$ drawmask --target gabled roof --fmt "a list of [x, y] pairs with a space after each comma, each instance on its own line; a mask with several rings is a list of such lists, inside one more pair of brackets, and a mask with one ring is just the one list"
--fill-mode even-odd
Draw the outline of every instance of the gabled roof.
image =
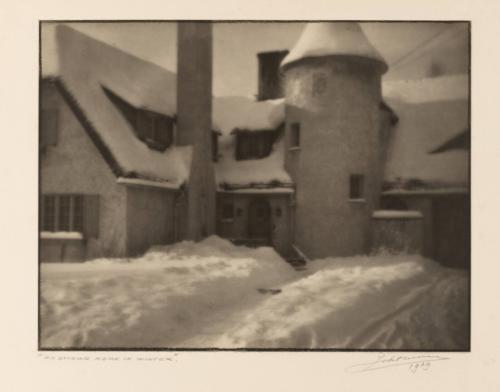
[[114, 173], [124, 177], [134, 177], [180, 185], [187, 179], [189, 173], [191, 148], [172, 146], [164, 152], [151, 150], [135, 136], [131, 126], [106, 95], [102, 87], [106, 86], [136, 107], [147, 108], [166, 115], [175, 114], [175, 94], [176, 82], [175, 75], [153, 64], [137, 58], [67, 27], [61, 24], [56, 31], [56, 37], [58, 60], [58, 76], [65, 89], [94, 131], [98, 140], [116, 163], [119, 173]]
[[[172, 117], [176, 116], [176, 74], [90, 37], [64, 25], [58, 25], [56, 29], [56, 50], [58, 61], [57, 68], [51, 72], [51, 77], [57, 80], [60, 90], [117, 177], [124, 178], [135, 178], [163, 183], [174, 187], [179, 186], [188, 179], [191, 159], [191, 147], [170, 146], [165, 152], [153, 151], [136, 137], [130, 124], [105, 94], [105, 87], [134, 107], [152, 111]], [[213, 129], [221, 132], [220, 143], [221, 159], [216, 166], [217, 178], [235, 180], [236, 184], [268, 183], [274, 180], [290, 180], [284, 170], [283, 155], [274, 156], [267, 162], [252, 162], [256, 172], [249, 178], [244, 168], [236, 162], [231, 170], [227, 170], [227, 163], [234, 159], [234, 136], [230, 135], [235, 128], [253, 130], [277, 128], [284, 121], [284, 100], [262, 101], [244, 97], [213, 98]], [[273, 153], [280, 148], [275, 146]], [[269, 168], [270, 161], [274, 166]]]
[[357, 22], [312, 22], [307, 24], [299, 39], [291, 51], [284, 59], [280, 66], [285, 67], [299, 60], [310, 57], [318, 57], [336, 55], [356, 56], [369, 58], [378, 61], [386, 71], [387, 67], [385, 60], [372, 45]]

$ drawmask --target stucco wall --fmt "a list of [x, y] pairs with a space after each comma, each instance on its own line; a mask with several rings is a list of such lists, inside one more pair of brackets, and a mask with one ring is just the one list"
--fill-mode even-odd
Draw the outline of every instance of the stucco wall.
[[[291, 241], [291, 224], [290, 195], [247, 195], [227, 192], [217, 194], [217, 234], [222, 237], [232, 239], [243, 240], [248, 238], [248, 215], [250, 203], [255, 200], [264, 199], [269, 203], [271, 210], [271, 224], [272, 229], [271, 240], [272, 244], [280, 254], [287, 255], [290, 253]], [[231, 202], [234, 206], [234, 218], [230, 221], [222, 219], [222, 204]], [[279, 208], [281, 211], [281, 217], [277, 212]], [[236, 212], [241, 209], [241, 216]]]
[[[378, 199], [380, 184], [379, 138], [380, 116], [379, 106], [381, 99], [380, 76], [370, 62], [359, 58], [332, 57], [304, 59], [286, 69], [285, 79], [286, 109], [286, 168], [296, 184], [296, 209], [295, 240], [300, 249], [309, 257], [344, 256], [361, 253], [368, 250], [369, 219]], [[351, 174], [362, 174], [365, 178], [364, 202], [349, 201], [349, 179]], [[301, 123], [300, 148], [290, 150], [291, 137], [290, 124], [295, 122]], [[323, 88], [313, 89], [319, 74]]]
[[127, 234], [127, 254], [131, 256], [136, 256], [142, 254], [149, 248], [154, 245], [161, 245], [173, 243], [175, 240], [174, 223], [175, 219], [174, 206], [175, 193], [174, 191], [148, 187], [138, 187], [126, 186], [127, 204], [126, 218]]
[[[125, 254], [126, 248], [125, 206], [126, 198], [125, 189], [117, 185], [114, 175], [56, 88], [52, 83], [43, 83], [41, 102], [42, 108], [58, 108], [58, 141], [56, 146], [49, 146], [41, 154], [41, 194], [52, 193], [63, 194], [67, 193], [78, 194], [99, 194], [99, 235], [97, 239], [85, 239], [86, 254], [84, 258], [88, 259], [105, 256], [121, 256]], [[42, 250], [42, 261], [44, 254]]]

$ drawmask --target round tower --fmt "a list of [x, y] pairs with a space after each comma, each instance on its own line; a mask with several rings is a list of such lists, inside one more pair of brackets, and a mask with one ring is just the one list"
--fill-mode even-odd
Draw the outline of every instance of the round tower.
[[381, 181], [379, 129], [381, 97], [381, 76], [387, 69], [386, 63], [370, 43], [357, 23], [346, 22], [308, 23], [299, 41], [280, 65], [285, 78], [286, 120], [286, 155], [285, 164], [296, 185], [294, 242], [308, 257], [345, 256], [363, 253], [367, 250], [371, 214], [378, 201]]

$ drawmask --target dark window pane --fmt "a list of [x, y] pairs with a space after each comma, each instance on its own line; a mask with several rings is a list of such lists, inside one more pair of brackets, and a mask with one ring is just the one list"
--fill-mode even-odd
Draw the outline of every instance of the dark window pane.
[[70, 212], [71, 200], [70, 202], [71, 197], [67, 195], [63, 195], [65, 196], [59, 196], [59, 218], [58, 231], [70, 231]]
[[212, 138], [212, 160], [215, 162], [217, 162], [218, 158], [218, 137], [217, 133], [214, 132], [213, 131], [211, 136]]
[[55, 196], [51, 195], [47, 195], [43, 197], [43, 205], [42, 203], [43, 214], [42, 231], [55, 231]]
[[291, 147], [296, 147], [300, 146], [300, 123], [292, 123], [291, 126]]
[[282, 212], [281, 208], [277, 207], [275, 212], [277, 217], [281, 217], [282, 216]]
[[73, 226], [72, 230], [74, 231], [81, 232], [83, 231], [83, 197], [80, 195], [75, 195], [77, 196], [73, 196]]
[[352, 199], [362, 199], [364, 196], [364, 177], [365, 176], [356, 174], [350, 176], [350, 185], [349, 198]]

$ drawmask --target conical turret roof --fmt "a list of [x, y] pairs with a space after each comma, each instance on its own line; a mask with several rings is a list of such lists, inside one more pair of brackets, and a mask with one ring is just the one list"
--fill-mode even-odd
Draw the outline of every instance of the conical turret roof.
[[304, 58], [313, 57], [319, 57], [333, 55], [357, 56], [369, 58], [380, 62], [383, 66], [384, 73], [387, 69], [387, 65], [384, 59], [372, 45], [361, 29], [360, 25], [355, 22], [312, 22], [307, 24], [298, 41], [290, 52], [281, 63], [281, 68]]

